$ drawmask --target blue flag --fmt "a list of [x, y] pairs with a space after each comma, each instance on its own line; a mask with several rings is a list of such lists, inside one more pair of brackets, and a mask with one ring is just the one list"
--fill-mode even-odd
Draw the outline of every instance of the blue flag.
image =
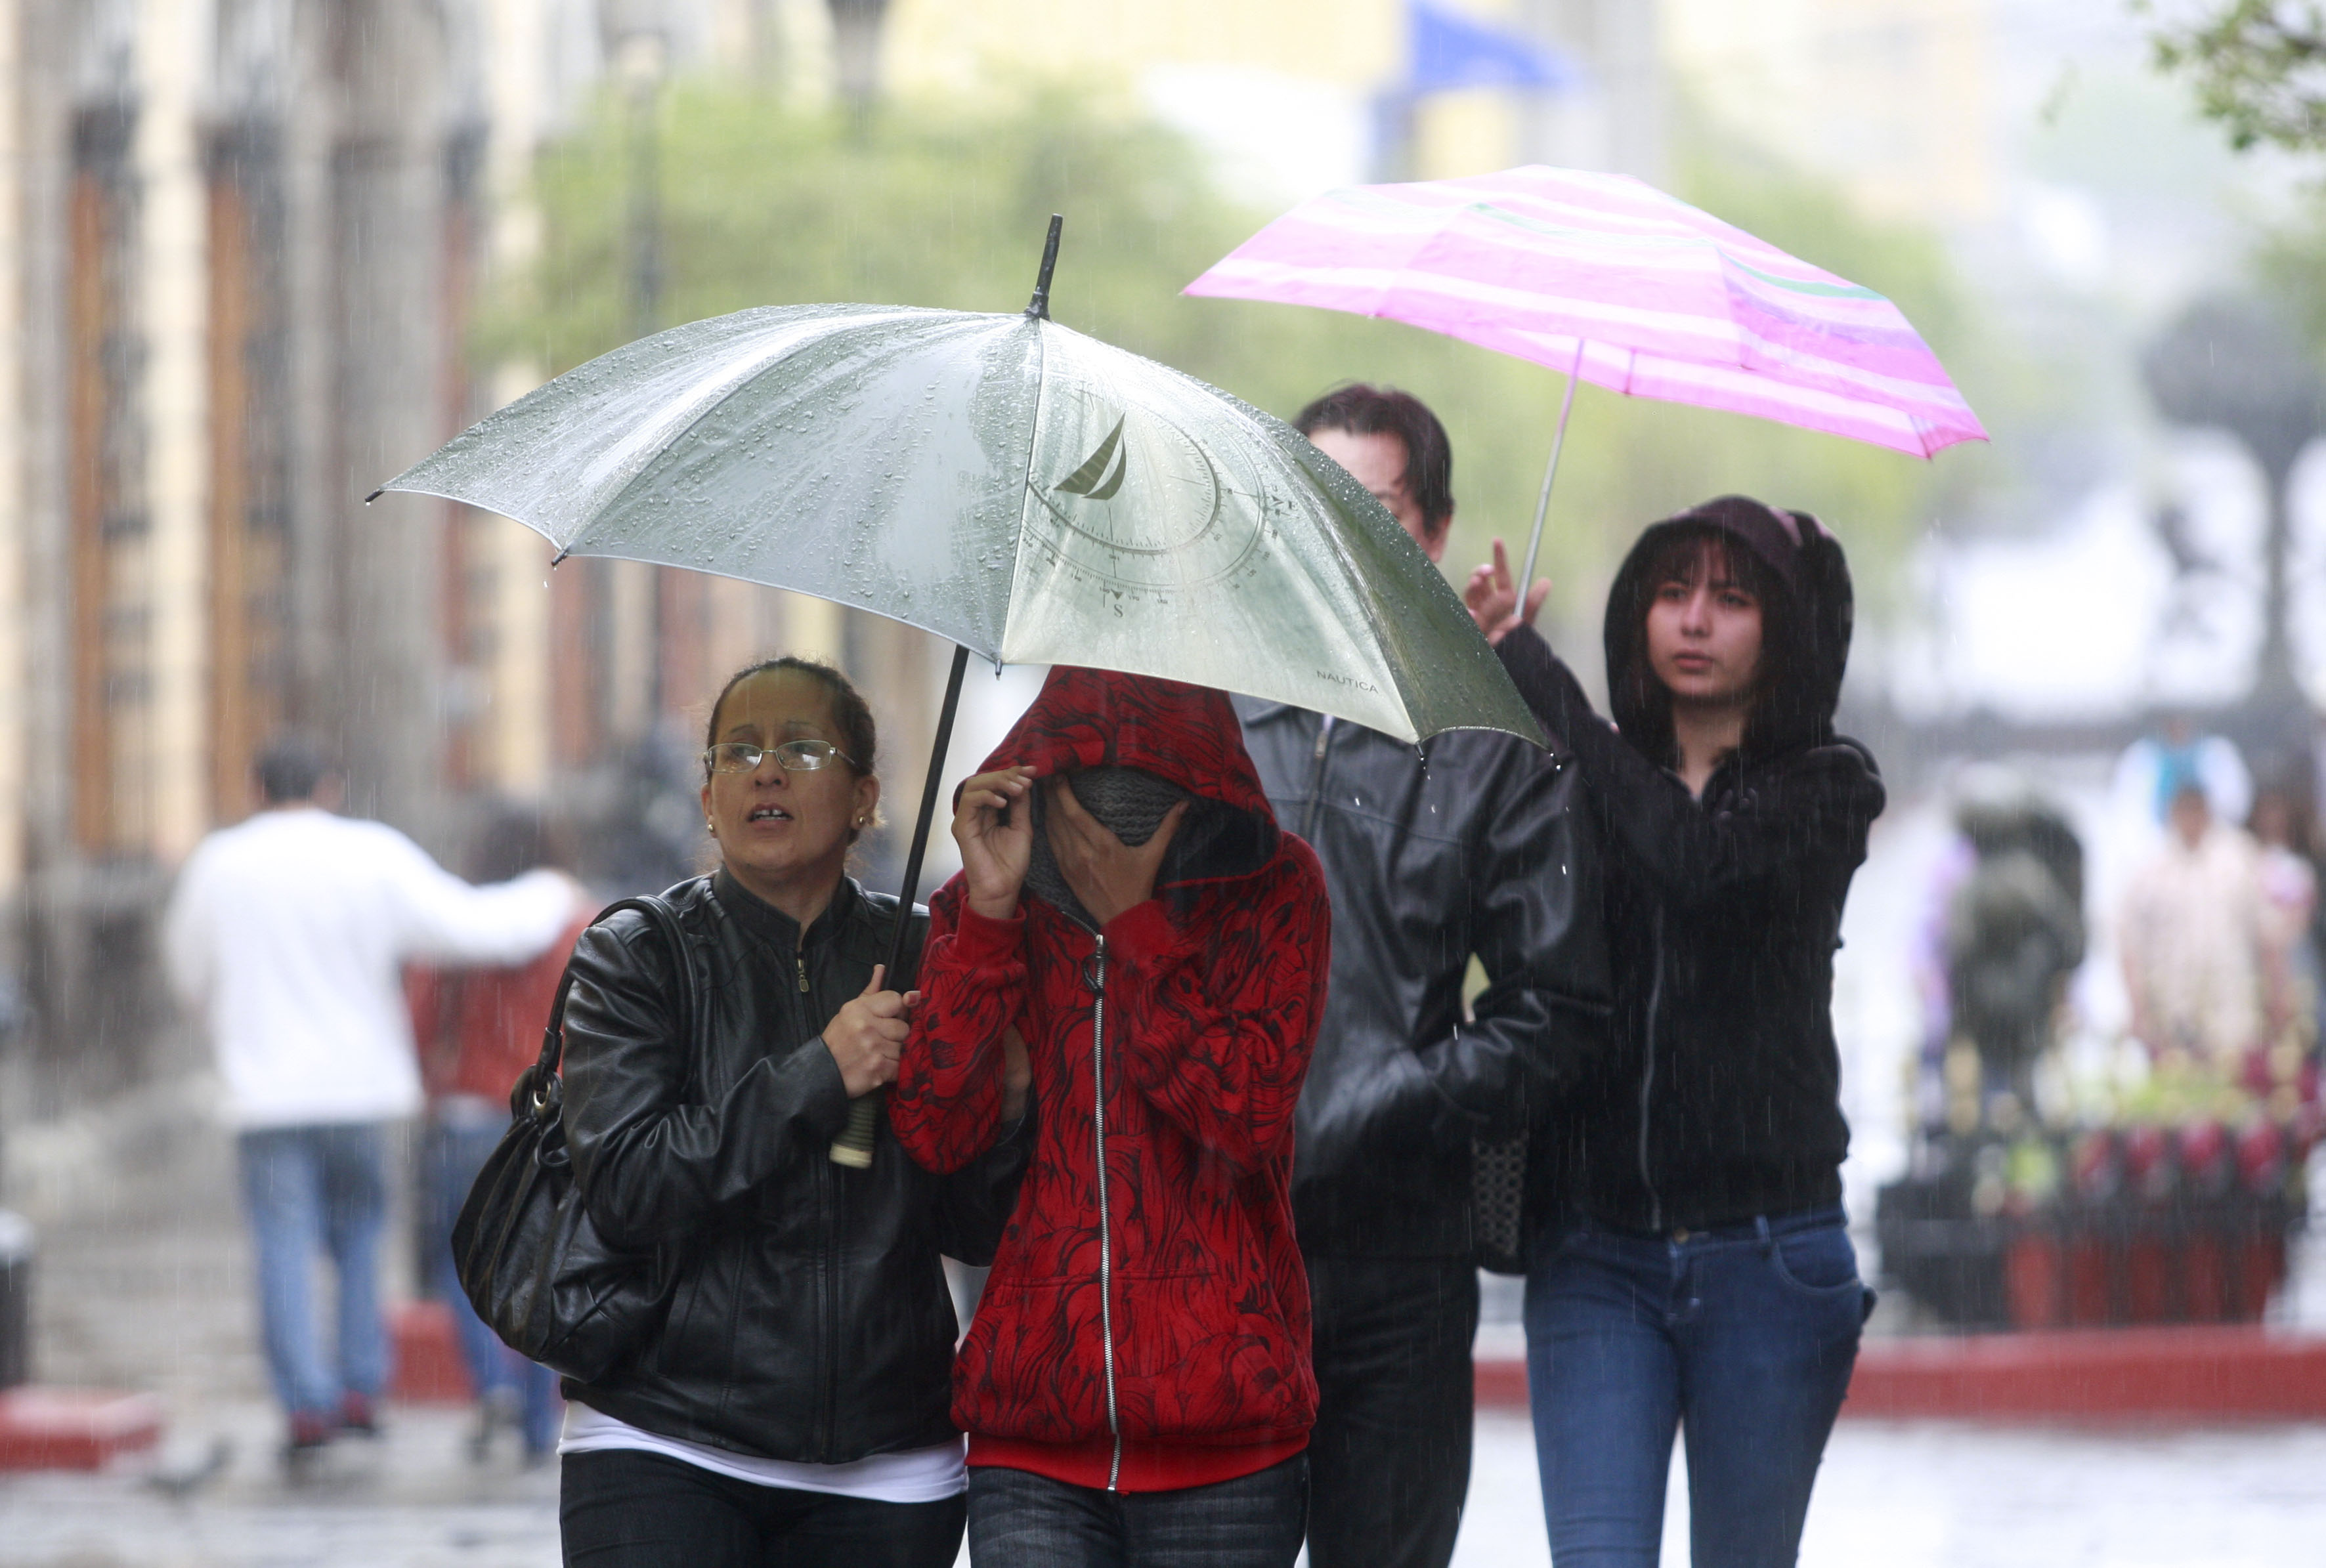
[[1558, 88], [1580, 83], [1585, 73], [1569, 56], [1548, 44], [1429, 0], [1408, 0], [1411, 71], [1403, 90], [1413, 96], [1474, 88]]

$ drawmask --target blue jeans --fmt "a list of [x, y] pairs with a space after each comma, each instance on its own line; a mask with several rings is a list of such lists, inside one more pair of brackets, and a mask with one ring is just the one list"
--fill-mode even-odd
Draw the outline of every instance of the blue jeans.
[[[244, 1202], [255, 1247], [264, 1346], [278, 1400], [293, 1415], [331, 1418], [348, 1393], [376, 1400], [385, 1382], [388, 1346], [378, 1304], [377, 1259], [386, 1209], [384, 1130], [377, 1124], [330, 1124], [258, 1129], [240, 1134], [237, 1151]], [[320, 1251], [329, 1254], [337, 1275], [336, 1364], [325, 1356], [312, 1296], [312, 1261]]]
[[1694, 1568], [1781, 1568], [1794, 1563], [1817, 1468], [1848, 1384], [1872, 1293], [1862, 1285], [1841, 1211], [1837, 1207], [1659, 1239], [1610, 1231], [1585, 1223], [1547, 1236], [1534, 1250], [1525, 1301], [1531, 1400], [1550, 1547], [1558, 1568], [1652, 1568], [1658, 1563], [1674, 1431], [1685, 1432]]
[[529, 1361], [505, 1345], [477, 1314], [457, 1277], [450, 1244], [453, 1226], [481, 1167], [507, 1131], [507, 1118], [495, 1121], [469, 1126], [434, 1122], [428, 1127], [423, 1147], [426, 1237], [424, 1255], [433, 1259], [435, 1287], [447, 1304], [472, 1386], [479, 1399], [505, 1392], [514, 1396], [521, 1412], [523, 1440], [527, 1453], [544, 1455], [554, 1447], [563, 1412], [555, 1373]]
[[1306, 1529], [1308, 1460], [1305, 1452], [1251, 1475], [1210, 1485], [1166, 1491], [1122, 1493], [1076, 1486], [1012, 1469], [974, 1466], [970, 1472], [967, 1536], [972, 1568], [1293, 1568]]

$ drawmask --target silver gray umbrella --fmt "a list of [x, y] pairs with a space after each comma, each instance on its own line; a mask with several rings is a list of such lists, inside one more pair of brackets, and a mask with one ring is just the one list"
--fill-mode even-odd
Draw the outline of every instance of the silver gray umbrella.
[[694, 569], [804, 592], [920, 626], [994, 663], [1081, 664], [1176, 679], [1321, 710], [1408, 740], [1455, 728], [1493, 728], [1540, 741], [1540, 731], [1448, 584], [1380, 504], [1289, 426], [1221, 391], [1031, 313], [1017, 316], [841, 303], [765, 308], [697, 322], [641, 339], [566, 373], [479, 422], [383, 487], [447, 497], [519, 520], [570, 554], [613, 557]]
[[1047, 313], [1059, 224], [1054, 219], [1033, 303], [1018, 316], [853, 303], [763, 308], [693, 323], [640, 339], [565, 373], [472, 427], [382, 487], [449, 498], [516, 519], [571, 553], [679, 566], [799, 591], [899, 620], [954, 641], [958, 648], [907, 872], [906, 903], [913, 899], [965, 661], [1079, 664], [1178, 680], [1317, 710], [1410, 741], [1460, 727], [1501, 729], [1541, 744], [1540, 729], [1447, 582], [1377, 500], [1283, 422], [1179, 372], [1058, 326]]

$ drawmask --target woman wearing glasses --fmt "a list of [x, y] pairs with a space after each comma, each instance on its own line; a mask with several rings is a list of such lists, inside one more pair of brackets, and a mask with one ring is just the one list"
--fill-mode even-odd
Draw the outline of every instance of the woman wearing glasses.
[[[634, 910], [590, 929], [577, 945], [565, 1027], [564, 1120], [575, 1173], [593, 1224], [612, 1245], [656, 1250], [676, 1273], [667, 1319], [637, 1353], [594, 1384], [568, 1383], [560, 1518], [566, 1562], [604, 1568], [712, 1568], [777, 1562], [941, 1567], [955, 1561], [964, 1515], [963, 1443], [947, 1414], [955, 1322], [939, 1255], [988, 1262], [1024, 1169], [1028, 1141], [1013, 1124], [987, 1155], [952, 1177], [933, 1177], [906, 1156], [883, 1123], [869, 1169], [847, 1169], [828, 1157], [853, 1100], [893, 1081], [916, 994], [888, 989], [882, 968], [898, 903], [864, 891], [845, 872], [850, 848], [878, 814], [875, 723], [846, 677], [813, 661], [781, 657], [738, 673], [712, 705], [701, 796], [721, 867], [665, 894], [688, 939], [690, 974], [679, 974], [664, 935]], [[684, 985], [693, 986], [704, 1023], [695, 1041], [681, 1038]], [[1013, 1071], [1005, 1115], [1019, 1123], [1029, 1077]], [[915, 911], [915, 951], [927, 917]]]

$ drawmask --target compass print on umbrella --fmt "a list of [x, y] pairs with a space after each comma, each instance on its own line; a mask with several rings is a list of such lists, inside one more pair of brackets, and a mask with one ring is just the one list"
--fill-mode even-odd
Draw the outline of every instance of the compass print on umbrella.
[[1039, 541], [1062, 566], [1129, 593], [1178, 589], [1233, 573], [1262, 542], [1267, 507], [1255, 481], [1222, 474], [1223, 464], [1239, 467], [1233, 453], [1210, 453], [1150, 409], [1126, 409], [1076, 388], [1060, 388], [1061, 417], [1037, 435], [1028, 493], [1039, 506], [1026, 509], [1029, 542]]

